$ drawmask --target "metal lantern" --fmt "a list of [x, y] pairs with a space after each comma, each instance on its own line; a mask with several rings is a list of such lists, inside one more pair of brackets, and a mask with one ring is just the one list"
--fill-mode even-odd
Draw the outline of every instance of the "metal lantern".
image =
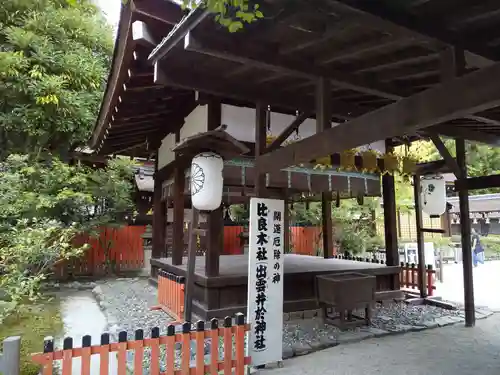
[[197, 155], [192, 159], [190, 180], [192, 203], [193, 207], [202, 211], [212, 211], [218, 209], [222, 203], [223, 183], [223, 160], [221, 156], [211, 152], [205, 152]]
[[443, 214], [446, 210], [446, 192], [445, 181], [443, 177], [439, 175], [435, 175], [431, 176], [423, 176], [421, 179], [421, 196], [422, 210], [426, 213], [431, 216], [439, 216]]

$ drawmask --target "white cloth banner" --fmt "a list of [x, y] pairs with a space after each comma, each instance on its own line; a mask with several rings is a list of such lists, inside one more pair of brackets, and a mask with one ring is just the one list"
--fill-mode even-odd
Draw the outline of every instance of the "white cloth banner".
[[247, 350], [252, 359], [252, 365], [256, 366], [282, 361], [283, 299], [284, 216], [284, 200], [250, 198], [250, 205], [248, 289], [247, 319], [251, 326]]

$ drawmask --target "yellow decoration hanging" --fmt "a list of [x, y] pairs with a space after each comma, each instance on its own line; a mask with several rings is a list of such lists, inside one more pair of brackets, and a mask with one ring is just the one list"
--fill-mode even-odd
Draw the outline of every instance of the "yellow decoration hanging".
[[276, 138], [276, 136], [271, 135], [267, 135], [266, 138], [266, 146], [270, 146]]
[[383, 155], [384, 165], [384, 169], [383, 174], [393, 174], [399, 170], [399, 161], [397, 156], [391, 153], [390, 153]]
[[355, 159], [356, 154], [356, 150], [355, 149], [351, 149], [349, 150], [343, 151], [340, 155], [340, 167], [345, 170], [352, 171], [356, 170]]
[[377, 155], [376, 151], [372, 150], [366, 150], [361, 153], [362, 161], [363, 172], [373, 173], [377, 171], [378, 169], [378, 162]]
[[415, 160], [405, 155], [402, 159], [402, 169], [401, 174], [404, 176], [410, 176], [414, 174], [415, 173], [417, 164]]
[[326, 169], [326, 168], [331, 166], [331, 161], [330, 156], [326, 156], [315, 160], [316, 165], [315, 166], [314, 168], [316, 169], [317, 168]]

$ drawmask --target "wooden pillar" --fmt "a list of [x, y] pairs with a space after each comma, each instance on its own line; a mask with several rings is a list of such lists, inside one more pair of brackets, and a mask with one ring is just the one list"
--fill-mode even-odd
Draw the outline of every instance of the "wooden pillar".
[[172, 260], [172, 265], [181, 265], [184, 251], [184, 207], [185, 171], [182, 165], [177, 165], [174, 172], [173, 212], [174, 210], [173, 219], [173, 237]]
[[445, 231], [443, 234], [444, 237], [451, 237], [451, 225], [450, 214], [450, 210], [447, 206], [445, 213], [441, 216], [440, 221], [441, 219], [441, 228]]
[[[266, 122], [267, 106], [261, 102], [256, 103], [256, 113], [255, 136], [255, 158], [257, 159], [259, 155], [265, 154], [266, 150], [266, 134], [267, 130], [266, 127], [267, 123]], [[256, 197], [264, 197], [265, 195], [266, 185], [265, 180], [266, 176], [262, 174], [255, 173], [255, 179], [254, 184]]]
[[420, 176], [416, 175], [413, 177], [414, 193], [415, 221], [416, 221], [417, 248], [418, 264], [418, 287], [420, 291], [420, 297], [423, 298], [427, 297], [426, 282], [426, 268], [424, 244], [424, 234], [422, 230], [423, 226], [422, 214], [421, 197], [421, 193]]
[[464, 290], [465, 322], [466, 327], [471, 327], [475, 325], [475, 309], [472, 264], [471, 224], [469, 210], [469, 195], [465, 179], [467, 178], [467, 171], [465, 145], [465, 140], [461, 139], [456, 139], [456, 155], [457, 163], [461, 171], [461, 180], [459, 194], [460, 221], [463, 265]]
[[[223, 248], [224, 236], [224, 226], [223, 209], [221, 205], [218, 209], [207, 214], [207, 231], [205, 259], [205, 270], [206, 276], [219, 276], [219, 258]], [[219, 99], [215, 97], [211, 97], [208, 101], [207, 126], [207, 130], [210, 131], [215, 129], [221, 125], [221, 103]]]
[[291, 235], [290, 230], [290, 213], [289, 202], [288, 193], [286, 193], [284, 199], [284, 214], [283, 223], [284, 229], [283, 227], [284, 235], [284, 251], [285, 253], [289, 253], [290, 245], [290, 239]]
[[[395, 186], [394, 176], [385, 173], [382, 178], [384, 213], [384, 227], [385, 239], [386, 257], [387, 265], [392, 266], [398, 266], [399, 264], [398, 237], [397, 239], [396, 209]], [[386, 152], [392, 152], [393, 148], [390, 140], [386, 140]], [[399, 278], [397, 281], [399, 287]]]
[[162, 182], [158, 176], [158, 160], [156, 160], [155, 165], [154, 188], [153, 202], [153, 206], [152, 251], [151, 258], [159, 258], [165, 255], [165, 206], [162, 200]]
[[[316, 132], [319, 133], [331, 127], [331, 84], [329, 80], [323, 77], [318, 79], [316, 87]], [[333, 239], [332, 216], [332, 207], [331, 203], [332, 191], [328, 192], [323, 192], [321, 197], [322, 207], [322, 226], [323, 254], [324, 258], [330, 258], [333, 253]]]
[[217, 209], [207, 214], [207, 247], [205, 255], [205, 270], [206, 276], [219, 276], [219, 258], [224, 245], [224, 227], [223, 210], [222, 206]]

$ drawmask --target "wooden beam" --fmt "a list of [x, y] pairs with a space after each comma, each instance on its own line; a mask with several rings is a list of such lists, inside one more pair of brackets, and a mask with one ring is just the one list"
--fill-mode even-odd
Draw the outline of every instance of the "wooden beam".
[[469, 190], [476, 190], [494, 188], [500, 188], [500, 174], [495, 174], [497, 175], [492, 175], [476, 177], [471, 177], [466, 179], [462, 181], [457, 180], [455, 183], [456, 190], [460, 191], [464, 189]]
[[430, 133], [430, 138], [434, 144], [442, 158], [443, 158], [448, 166], [453, 172], [456, 178], [461, 178], [461, 172], [455, 159], [451, 155], [449, 151], [445, 145], [437, 134]]
[[151, 34], [145, 22], [139, 21], [135, 21], [132, 25], [132, 38], [135, 42], [148, 47], [155, 47], [157, 44]]
[[[259, 101], [256, 105], [255, 132], [255, 156], [256, 158], [260, 155], [264, 154], [266, 151], [267, 120], [266, 122], [267, 106], [263, 102]], [[266, 185], [265, 180], [265, 175], [259, 173], [255, 170], [255, 178], [254, 182], [255, 196], [258, 197], [264, 197]]]
[[[332, 127], [331, 116], [332, 118], [330, 105], [331, 97], [331, 85], [329, 80], [323, 77], [317, 79], [316, 86], [316, 134]], [[333, 254], [333, 236], [332, 213], [332, 203], [331, 205], [332, 192], [321, 192], [321, 208], [322, 226], [323, 254], [324, 258], [330, 258]], [[323, 156], [329, 155], [328, 153]]]
[[370, 39], [360, 44], [352, 44], [345, 48], [340, 50], [335, 50], [324, 56], [317, 62], [320, 65], [324, 65], [345, 59], [349, 59], [356, 58], [364, 54], [376, 51], [380, 52], [380, 51], [389, 47], [392, 47], [409, 43], [413, 39], [407, 38], [397, 38], [392, 35], [386, 35], [376, 40]]
[[[398, 238], [396, 201], [395, 194], [395, 180], [393, 175], [385, 173], [382, 177], [382, 189], [384, 217], [384, 226], [386, 258], [387, 265], [392, 266], [399, 266]], [[389, 139], [385, 143], [387, 152], [392, 152], [393, 148]], [[397, 280], [393, 280], [393, 283], [397, 283], [399, 279]]]
[[219, 258], [224, 246], [224, 228], [223, 211], [222, 206], [215, 210], [210, 212], [207, 217], [208, 231], [208, 236], [207, 247], [205, 257], [206, 258], [205, 265], [205, 272], [207, 277], [214, 277], [219, 276]]
[[131, 0], [131, 8], [133, 13], [144, 16], [169, 25], [175, 25], [181, 20], [184, 15], [184, 11], [182, 10], [181, 6], [173, 2], [167, 1], [143, 1]]
[[[161, 197], [162, 192], [161, 189], [162, 181], [155, 179], [154, 182], [153, 210], [152, 254], [152, 258], [160, 258], [165, 255], [165, 221], [165, 217], [166, 211], [164, 202], [162, 202]], [[159, 170], [158, 169], [158, 162], [159, 161], [155, 160], [155, 171]]]
[[199, 6], [194, 9], [185, 17], [180, 20], [172, 31], [152, 52], [148, 58], [149, 63], [155, 63], [161, 59], [166, 55], [184, 38], [187, 33], [193, 29], [207, 17], [210, 13], [205, 7]]
[[262, 156], [257, 159], [257, 170], [263, 173], [281, 169], [291, 165], [297, 165], [325, 155], [371, 143], [378, 140], [382, 137], [393, 137], [404, 134], [414, 133], [416, 130], [485, 110], [500, 105], [500, 87], [497, 83], [500, 78], [500, 62], [491, 66], [452, 80], [366, 114], [328, 130], [304, 139], [288, 146]]
[[482, 123], [491, 125], [498, 126], [500, 127], [500, 121], [498, 120], [497, 120], [483, 116], [473, 115], [469, 115], [471, 116], [466, 116], [466, 119], [468, 119]]
[[[307, 96], [301, 96], [287, 95], [271, 90], [259, 90], [232, 85], [218, 78], [198, 75], [192, 72], [185, 71], [171, 70], [165, 65], [160, 66], [159, 63], [155, 63], [155, 71], [154, 82], [158, 84], [190, 90], [195, 90], [216, 96], [235, 99], [254, 103], [262, 101], [272, 106], [276, 106], [294, 111], [298, 110], [311, 113], [315, 111], [313, 99]], [[335, 116], [351, 118], [366, 112], [365, 108], [339, 101], [331, 101], [332, 111]]]
[[408, 12], [394, 11], [375, 2], [369, 1], [352, 3], [350, 0], [332, 0], [330, 3], [345, 10], [351, 10], [357, 12], [358, 16], [363, 24], [399, 35], [404, 35], [415, 38], [427, 40], [432, 46], [439, 48], [445, 45], [451, 45], [462, 49], [491, 60], [498, 60], [500, 57], [494, 48], [487, 48], [483, 47], [477, 43], [472, 43], [464, 42], [463, 36], [458, 33], [450, 32], [442, 28], [424, 18], [419, 19]]
[[426, 281], [426, 269], [425, 250], [422, 213], [421, 198], [421, 180], [419, 175], [414, 175], [413, 178], [414, 196], [415, 218], [417, 239], [418, 273], [418, 287], [420, 294], [420, 298], [427, 298]]
[[256, 68], [269, 70], [312, 80], [322, 77], [330, 80], [336, 86], [390, 99], [397, 100], [401, 98], [401, 96], [393, 92], [393, 88], [387, 85], [364, 81], [356, 76], [345, 72], [339, 72], [313, 65], [304, 60], [285, 58], [276, 55], [271, 57], [269, 51], [260, 46], [239, 45], [229, 40], [229, 38], [221, 40], [211, 40], [198, 34], [195, 36], [192, 31], [186, 34], [184, 41], [184, 48], [187, 50], [226, 60], [256, 67]]
[[282, 143], [287, 140], [290, 135], [299, 128], [302, 123], [308, 118], [308, 114], [305, 112], [300, 112], [296, 117], [280, 134], [266, 149], [266, 153], [272, 151], [281, 147]]
[[[474, 293], [473, 276], [472, 263], [471, 228], [469, 202], [469, 194], [467, 189], [461, 188], [459, 192], [460, 222], [461, 232], [462, 256], [464, 287], [464, 295], [465, 323], [466, 327], [471, 327], [475, 325], [475, 314]], [[466, 179], [467, 175], [466, 154], [465, 140], [461, 139], [456, 139], [456, 148], [457, 162], [461, 171], [461, 176]]]
[[174, 196], [173, 203], [174, 207], [173, 211], [173, 237], [172, 260], [172, 265], [182, 265], [182, 261], [184, 250], [184, 200], [185, 178], [185, 165], [180, 163], [176, 166], [174, 174]]
[[439, 124], [429, 129], [433, 131], [447, 137], [454, 138], [461, 138], [476, 142], [482, 143], [494, 146], [500, 146], [500, 136], [494, 134], [490, 134], [483, 132], [478, 131], [465, 127], [452, 124]]

